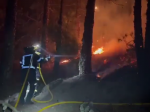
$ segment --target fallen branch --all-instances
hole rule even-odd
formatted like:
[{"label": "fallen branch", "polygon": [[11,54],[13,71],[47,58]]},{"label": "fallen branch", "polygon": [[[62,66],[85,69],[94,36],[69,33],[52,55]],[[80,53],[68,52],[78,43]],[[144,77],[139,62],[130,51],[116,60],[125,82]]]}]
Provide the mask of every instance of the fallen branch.
[{"label": "fallen branch", "polygon": [[18,112],[20,111],[16,110],[16,108],[9,104],[7,104],[9,103],[1,100],[0,99],[0,103],[3,107],[4,112],[7,108],[9,108],[13,111],[11,112]]}]

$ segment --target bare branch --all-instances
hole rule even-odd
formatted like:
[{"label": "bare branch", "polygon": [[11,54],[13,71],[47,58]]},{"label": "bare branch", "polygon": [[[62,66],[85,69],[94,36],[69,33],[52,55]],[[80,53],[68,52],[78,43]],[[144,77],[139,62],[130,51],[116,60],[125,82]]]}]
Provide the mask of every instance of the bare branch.
[{"label": "bare branch", "polygon": [[39,21],[29,16],[27,12],[26,17],[29,18],[31,20],[38,22],[39,22]]},{"label": "bare branch", "polygon": [[28,35],[25,35],[21,37],[15,42],[15,46],[26,36]]},{"label": "bare branch", "polygon": [[24,28],[25,24],[26,24],[31,20],[29,19],[22,25]]},{"label": "bare branch", "polygon": [[113,0],[108,0],[111,2],[116,5],[121,6],[125,6],[123,4],[119,4],[114,2]]},{"label": "bare branch", "polygon": [[[67,5],[63,5],[66,6],[75,6],[77,4],[65,4]],[[61,4],[50,4],[50,6],[58,5],[59,6]]]},{"label": "bare branch", "polygon": [[134,42],[134,40],[130,40],[132,41],[127,42],[127,44],[131,44],[129,43]]},{"label": "bare branch", "polygon": [[[41,22],[40,21],[30,16],[29,15],[28,13],[24,14],[21,12],[19,12],[18,15],[20,14],[21,16],[25,16],[26,17],[30,20],[37,22]],[[39,15],[41,15],[40,13]]]},{"label": "bare branch", "polygon": [[50,7],[47,9],[53,12],[54,12],[54,9],[53,11],[51,7]]}]

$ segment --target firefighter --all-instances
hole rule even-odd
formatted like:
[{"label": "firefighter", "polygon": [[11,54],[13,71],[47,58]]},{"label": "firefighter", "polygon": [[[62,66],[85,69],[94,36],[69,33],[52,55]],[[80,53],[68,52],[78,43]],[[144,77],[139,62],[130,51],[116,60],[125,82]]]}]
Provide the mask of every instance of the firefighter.
[{"label": "firefighter", "polygon": [[[35,49],[35,47],[27,47],[25,48],[24,49],[24,55],[23,55],[20,63],[21,65],[21,80],[22,84],[24,83],[26,75],[27,75],[28,70],[29,70],[28,77],[23,90],[22,93],[20,100],[21,105],[22,104],[26,103],[28,104],[32,104],[32,101],[31,100],[33,96],[35,90],[36,76],[36,70],[39,62],[40,63],[43,59],[45,59],[36,54]],[[30,89],[27,95],[27,97],[26,94],[26,93],[28,86],[28,82],[30,85]],[[26,98],[26,99],[25,101],[25,96]]]},{"label": "firefighter", "polygon": [[[38,66],[40,63],[40,69],[42,65],[42,64],[46,62],[50,59],[50,56],[45,57],[47,56],[42,56],[41,53],[41,48],[40,47],[36,45],[37,46],[34,46],[35,53],[41,57],[38,61],[37,60]],[[36,72],[36,81],[35,86],[34,97],[39,93],[38,90],[39,83],[40,81],[40,77],[39,66],[38,67],[37,65]]]}]

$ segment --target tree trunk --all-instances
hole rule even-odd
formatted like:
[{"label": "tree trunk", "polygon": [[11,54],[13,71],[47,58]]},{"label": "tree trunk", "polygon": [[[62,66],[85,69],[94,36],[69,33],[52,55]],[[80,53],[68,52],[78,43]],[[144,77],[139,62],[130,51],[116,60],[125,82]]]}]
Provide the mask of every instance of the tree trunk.
[{"label": "tree trunk", "polygon": [[42,34],[41,45],[43,49],[46,49],[46,44],[47,32],[47,28],[48,14],[48,4],[49,0],[45,0],[44,3],[44,8],[43,21],[43,25]]},{"label": "tree trunk", "polygon": [[95,0],[88,0],[86,8],[86,13],[84,25],[84,31],[82,41],[82,47],[80,53],[79,68],[79,75],[83,75],[90,74],[91,72],[91,59],[92,51],[91,53],[92,42],[93,30],[94,20],[95,4]]},{"label": "tree trunk", "polygon": [[141,20],[141,0],[135,0],[134,13],[134,28],[135,38],[134,43],[135,41],[135,47],[137,59],[137,64],[139,73],[142,74],[143,70],[143,61],[144,63],[143,58],[144,60],[143,54],[144,56],[143,52],[144,54],[143,49],[143,42],[142,31],[142,27],[141,23],[142,25]]},{"label": "tree trunk", "polygon": [[[63,6],[63,0],[61,0],[60,7],[60,11],[58,23],[59,27],[59,34],[60,34],[58,39],[56,39],[56,54],[59,55],[60,55],[61,51],[61,47],[62,33],[62,20]],[[57,78],[59,74],[59,68],[60,58],[59,57],[55,57],[54,66],[54,73],[56,76]]]},{"label": "tree trunk", "polygon": [[16,3],[17,4],[16,0],[7,0],[6,12],[5,23],[5,42],[3,48],[2,54],[1,69],[0,67],[1,71],[1,75],[2,75],[0,79],[4,81],[6,79],[10,77],[12,72],[13,66],[14,50],[14,45],[15,35],[15,31],[16,15],[16,5],[17,7]]},{"label": "tree trunk", "polygon": [[146,74],[150,75],[147,73],[149,73],[150,67],[150,30],[149,32],[150,26],[150,1],[148,1],[147,8],[147,14],[146,12],[147,18],[146,28],[145,37],[145,62]]},{"label": "tree trunk", "polygon": [[76,17],[77,29],[77,39],[81,38],[80,37],[80,24],[78,11],[79,7],[79,0],[76,0]]}]

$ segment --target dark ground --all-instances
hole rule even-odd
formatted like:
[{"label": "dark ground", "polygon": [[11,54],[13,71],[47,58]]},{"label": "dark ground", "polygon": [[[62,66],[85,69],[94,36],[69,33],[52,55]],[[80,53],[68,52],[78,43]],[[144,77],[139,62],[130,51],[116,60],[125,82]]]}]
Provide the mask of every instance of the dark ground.
[{"label": "dark ground", "polygon": [[[45,104],[36,104],[32,106],[25,107],[25,108],[21,107],[20,106],[21,110],[25,110],[25,112],[36,112],[40,109],[44,107],[53,103],[64,101],[89,101],[103,103],[150,103],[150,82],[148,76],[141,76],[137,73],[135,68],[132,68],[128,66],[126,66],[121,69],[117,70],[109,75],[109,76],[99,81],[94,78],[86,79],[88,78],[79,78],[81,79],[76,78],[65,80],[61,84],[54,88],[52,90],[54,97],[53,101],[51,103]],[[94,107],[100,111],[98,112],[150,112],[150,105],[146,106],[131,106],[127,105],[121,106],[101,106],[99,105]],[[66,104],[62,105],[51,108],[43,112],[50,112],[48,111],[55,112],[79,112],[79,105],[75,104]],[[43,99],[41,100],[46,100],[50,98],[50,95],[44,95]],[[15,91],[15,88],[11,89],[11,93],[13,89],[15,92],[18,89],[17,86]]]}]

